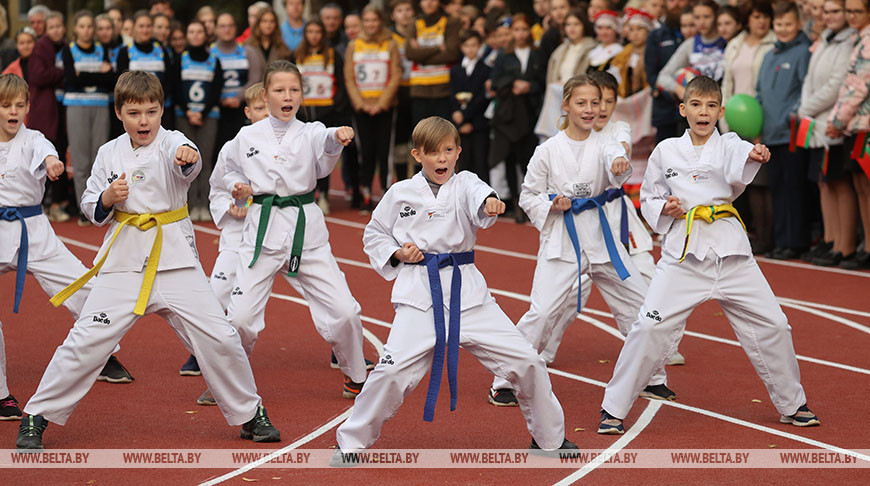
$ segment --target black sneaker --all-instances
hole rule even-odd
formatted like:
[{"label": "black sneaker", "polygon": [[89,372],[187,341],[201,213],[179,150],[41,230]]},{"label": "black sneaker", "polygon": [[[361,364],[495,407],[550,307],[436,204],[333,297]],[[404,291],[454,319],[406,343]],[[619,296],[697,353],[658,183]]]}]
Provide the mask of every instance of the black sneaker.
[{"label": "black sneaker", "polygon": [[820,421],[816,415],[804,404],[798,410],[795,414],[790,416],[782,415],[780,418],[780,422],[789,424],[801,427],[814,426],[820,425]]},{"label": "black sneaker", "polygon": [[600,410],[601,417],[597,433],[605,435],[620,435],[624,434],[623,420],[611,415],[605,410]]},{"label": "black sneaker", "polygon": [[[330,361],[330,367],[334,369],[340,369],[340,366],[334,353],[332,351]],[[365,358],[366,369],[370,371],[374,369],[375,363]]]},{"label": "black sneaker", "polygon": [[855,252],[850,258],[845,258],[840,262],[839,267],[845,269],[854,270],[858,270],[870,268],[870,253],[863,250]]},{"label": "black sneaker", "polygon": [[575,444],[567,439],[564,439],[562,445],[557,449],[552,451],[542,450],[533,438],[529,448],[531,454],[540,456],[561,458],[576,457],[578,453],[574,452],[561,452],[564,451],[574,451],[579,450],[579,447]]},{"label": "black sneaker", "polygon": [[255,442],[280,442],[280,431],[272,425],[267,415],[265,407],[259,405],[256,415],[249,421],[242,425],[241,434],[241,439],[252,440]]},{"label": "black sneaker", "polygon": [[16,442],[16,449],[34,449],[39,450],[43,449],[42,435],[49,422],[41,415],[32,415],[22,419],[19,430]]},{"label": "black sneaker", "polygon": [[10,395],[0,401],[0,420],[7,421],[20,420],[22,417],[22,412],[16,399],[11,395]]},{"label": "black sneaker", "polygon": [[658,385],[650,385],[644,388],[643,392],[640,392],[639,397],[670,401],[677,399],[676,398],[675,393],[664,384]]},{"label": "black sneaker", "polygon": [[518,407],[518,402],[512,389],[498,389],[500,390],[490,389],[488,401],[491,404],[498,407]]},{"label": "black sneaker", "polygon": [[814,263],[814,259],[823,255],[829,252],[833,249],[833,242],[826,242],[822,241],[812,247],[801,255],[801,260],[810,263]]},{"label": "black sneaker", "polygon": [[97,381],[102,381],[119,384],[132,382],[134,379],[126,369],[113,354],[109,359],[97,378]]},{"label": "black sneaker", "polygon": [[182,376],[199,376],[202,374],[195,356],[191,354],[186,362],[180,367],[179,374]]},{"label": "black sneaker", "polygon": [[332,456],[329,463],[329,466],[334,468],[343,467],[356,467],[359,463],[359,458],[357,453],[345,453],[336,445]]},{"label": "black sneaker", "polygon": [[816,265],[829,267],[834,266],[838,266],[840,262],[844,259],[844,255],[840,252],[829,251],[824,254],[815,256],[810,262]]}]

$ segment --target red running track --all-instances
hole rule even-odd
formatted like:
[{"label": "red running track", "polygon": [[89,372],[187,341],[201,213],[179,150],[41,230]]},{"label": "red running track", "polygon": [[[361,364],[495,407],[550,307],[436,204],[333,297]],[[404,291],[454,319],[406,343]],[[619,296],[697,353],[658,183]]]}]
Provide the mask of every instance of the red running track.
[{"label": "red running track", "polygon": [[[821,418],[824,426],[805,430],[781,424],[763,386],[740,348],[700,336],[735,340],[717,304],[699,306],[688,321],[689,332],[680,348],[688,365],[669,368],[669,384],[678,394],[677,406],[663,405],[626,449],[792,449],[813,447],[804,438],[852,450],[869,449],[866,391],[870,388],[870,313],[868,273],[836,273],[808,267],[761,263],[777,297],[803,301],[802,308],[787,307],[797,354],[831,363],[799,362],[810,405]],[[50,425],[44,436],[47,449],[239,449],[274,450],[276,445],[260,445],[238,439],[238,428],[228,427],[215,407],[199,407],[194,403],[204,386],[201,378],[179,376],[177,372],[187,353],[171,330],[159,317],[144,317],[122,341],[119,356],[137,379],[127,386],[96,383],[65,427]],[[251,359],[260,393],[287,446],[346,411],[353,403],[341,397],[341,373],[328,367],[329,347],[316,332],[304,305],[273,297],[267,307],[267,326]],[[460,360],[458,409],[450,414],[445,393],[439,403],[434,424],[421,421],[426,379],[385,427],[376,447],[383,449],[461,448],[466,449],[523,449],[531,441],[518,409],[496,409],[485,401],[492,376],[463,350]],[[579,319],[567,332],[552,375],[554,391],[564,407],[568,438],[584,449],[605,450],[618,438],[594,434],[603,389],[594,383],[608,381],[622,342],[607,331]],[[54,309],[33,278],[28,277],[20,315],[10,312],[14,273],[0,277],[3,294],[0,311],[6,337],[10,390],[24,403],[32,395],[55,347],[62,342],[73,320],[65,309]],[[348,481],[363,483],[457,483],[502,484],[508,477],[518,484],[550,485],[572,474],[573,469],[462,469],[440,470],[389,469],[266,469],[253,469],[226,480],[224,484],[280,482],[332,484]],[[868,484],[870,475],[863,469],[659,469],[653,470],[597,468],[584,478],[597,484],[800,483]],[[530,292],[538,234],[534,228],[504,221],[479,234],[479,245],[521,254],[509,255],[478,249],[477,262],[504,311],[516,322],[529,305],[521,298]],[[333,250],[366,317],[390,323],[393,313],[389,301],[390,285],[369,269],[361,245],[362,225],[367,219],[335,201],[329,225]],[[197,484],[234,471],[229,469],[60,469],[2,470],[3,484]],[[90,265],[104,230],[67,223],[53,226],[80,259]],[[196,241],[207,271],[218,253],[213,224],[202,225]],[[608,310],[596,290],[584,315],[614,329],[614,321],[600,313]],[[12,448],[19,422],[0,422],[0,448]],[[301,448],[326,448],[335,444],[334,427],[307,442]],[[650,402],[640,399],[625,422],[629,431]],[[389,329],[368,321],[363,325],[384,343]],[[299,297],[283,279],[276,280],[274,293]],[[806,302],[838,307],[834,310],[806,308]],[[367,343],[365,355],[374,360],[378,351]]]}]

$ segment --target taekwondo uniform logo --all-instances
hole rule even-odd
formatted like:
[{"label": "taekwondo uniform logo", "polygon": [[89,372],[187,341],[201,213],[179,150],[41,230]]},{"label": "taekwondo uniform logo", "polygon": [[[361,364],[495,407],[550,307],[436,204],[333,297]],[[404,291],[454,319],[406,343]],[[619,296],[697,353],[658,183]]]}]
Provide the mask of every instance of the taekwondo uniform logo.
[{"label": "taekwondo uniform logo", "polygon": [[676,171],[671,168],[666,169],[665,178],[668,179],[675,177],[679,175]]},{"label": "taekwondo uniform logo", "polygon": [[258,154],[259,154],[259,150],[254,147],[250,147],[247,152],[246,155],[247,158],[250,158]]},{"label": "taekwondo uniform logo", "polygon": [[107,182],[110,184],[120,177],[120,176],[113,171],[111,171],[110,175],[111,176],[107,178]]},{"label": "taekwondo uniform logo", "polygon": [[109,325],[111,322],[106,313],[101,313],[97,316],[93,316],[93,322],[103,323],[104,324]]},{"label": "taekwondo uniform logo", "polygon": [[407,204],[400,212],[399,214],[400,218],[403,218],[413,216],[417,214],[416,210]]}]

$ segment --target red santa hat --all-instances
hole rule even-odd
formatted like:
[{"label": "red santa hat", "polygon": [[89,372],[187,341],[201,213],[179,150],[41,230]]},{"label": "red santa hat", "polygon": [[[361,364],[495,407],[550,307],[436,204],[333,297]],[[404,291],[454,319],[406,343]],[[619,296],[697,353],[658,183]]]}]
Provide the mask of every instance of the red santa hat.
[{"label": "red santa hat", "polygon": [[629,7],[624,10],[624,22],[628,25],[637,25],[645,28],[649,31],[653,30],[654,24],[654,19],[652,15],[643,10]]},{"label": "red santa hat", "polygon": [[607,27],[609,27],[618,32],[620,31],[619,15],[616,11],[610,10],[602,10],[597,13],[593,16],[594,24],[596,27],[600,25]]}]

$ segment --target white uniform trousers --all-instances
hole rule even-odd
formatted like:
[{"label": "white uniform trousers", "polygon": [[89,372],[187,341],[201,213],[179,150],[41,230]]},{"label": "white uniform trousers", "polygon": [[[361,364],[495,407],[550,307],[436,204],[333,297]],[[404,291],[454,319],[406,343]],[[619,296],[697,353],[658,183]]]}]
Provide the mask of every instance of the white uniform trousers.
[{"label": "white uniform trousers", "polygon": [[[82,262],[64,246],[60,245],[60,251],[46,259],[35,261],[29,259],[26,271],[34,277],[49,297],[54,295],[87,271]],[[78,319],[83,305],[92,287],[89,281],[81,290],[66,300],[63,305],[69,310],[74,319]],[[0,399],[9,395],[6,370],[5,341],[2,332],[2,325],[0,325]],[[9,264],[0,264],[0,275],[10,272],[15,272],[17,268],[17,253]],[[22,306],[21,313],[26,314],[27,310]],[[7,305],[12,299],[0,304]],[[13,295],[12,290],[8,295]],[[114,352],[118,352],[118,346]]]},{"label": "white uniform trousers", "polygon": [[[574,321],[577,317],[576,308],[567,308],[562,316],[558,319],[551,335],[547,342],[541,355],[547,364],[551,364],[554,360],[563,337],[568,328]],[[631,259],[635,266],[644,278],[648,284],[651,280],[655,272],[655,262],[650,252],[642,252],[631,255]],[[588,274],[584,274],[582,279],[581,296],[582,307],[585,307],[591,292],[591,281]],[[577,296],[577,289],[575,284],[572,289],[569,299],[576,302]]]},{"label": "white uniform trousers", "polygon": [[624,418],[654,371],[662,366],[676,348],[684,332],[686,319],[698,305],[714,299],[719,302],[741,345],[767,388],[772,402],[781,414],[792,415],[806,402],[788,322],[754,258],[740,255],[719,258],[711,250],[702,262],[690,253],[682,263],[664,254],[657,265],[657,271],[637,318],[628,335],[614,370],[614,374],[606,388],[602,407],[615,417]]},{"label": "white uniform trousers", "polygon": [[[529,431],[537,443],[544,449],[552,450],[560,447],[565,437],[564,413],[553,391],[545,363],[495,302],[489,302],[461,312],[460,346],[471,353],[491,372],[509,382],[514,390]],[[357,396],[352,416],[337,429],[337,440],[342,451],[350,451],[369,448],[379,437],[383,424],[394,415],[405,399],[430,371],[434,353],[435,337],[433,310],[422,311],[411,306],[399,304],[382,358],[370,375],[361,393]],[[442,411],[449,400],[449,386],[445,378],[440,388],[439,401]],[[459,396],[458,407],[469,398]],[[450,315],[445,306],[445,316]]]},{"label": "white uniform trousers", "polygon": [[[201,267],[158,271],[145,314],[156,313],[168,321],[189,352],[196,356],[206,383],[229,425],[240,425],[253,418],[261,401],[257,393],[253,375],[238,334],[228,323]],[[36,392],[25,407],[25,413],[42,415],[51,422],[63,425],[92,386],[115,346],[139,318],[133,311],[144,276],[144,272],[101,273],[93,281],[93,288],[85,303],[81,314],[62,345],[58,347],[47,368]]]},{"label": "white uniform trousers", "polygon": [[[239,264],[239,257],[238,250],[234,249],[227,249],[220,252],[215,262],[210,280],[210,284],[222,307],[226,311],[228,310],[231,298],[231,293],[235,287],[237,271]],[[256,313],[255,320],[255,329],[265,329],[265,307],[260,311]]]},{"label": "white uniform trousers", "polygon": [[[538,352],[543,352],[557,325],[562,324],[564,333],[564,323],[570,318],[576,317],[577,294],[577,263],[556,259],[548,259],[541,257],[537,262],[532,288],[530,309],[523,316],[517,324],[517,328]],[[590,276],[589,280],[597,286],[615,319],[621,334],[627,335],[642,303],[648,287],[646,281],[634,265],[627,252],[621,245],[617,245],[617,249],[630,275],[626,280],[622,281],[611,263],[597,264],[590,264],[584,253],[582,273]],[[648,384],[653,385],[666,383],[666,376],[663,366]],[[511,387],[505,380],[495,377],[492,387],[497,390]]]},{"label": "white uniform trousers", "polygon": [[[363,341],[362,324],[359,316],[361,308],[352,295],[346,281],[331,251],[331,247],[328,243],[320,247],[303,250],[298,276],[285,278],[309,305],[311,317],[319,334],[331,345],[343,373],[357,383],[366,381],[366,368],[363,353]],[[289,266],[289,253],[284,251],[273,251],[263,248],[257,261],[251,269],[247,266],[253,258],[253,247],[240,248],[235,284],[228,309],[229,322],[239,331],[246,352],[250,355],[255,345],[260,331],[265,327],[264,312],[276,275],[282,274],[286,277]]]}]

